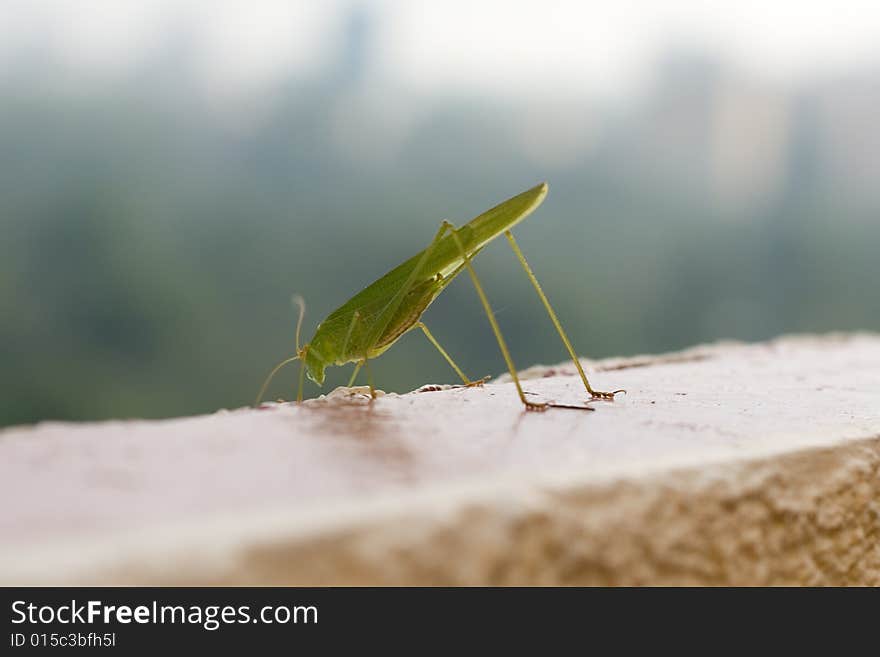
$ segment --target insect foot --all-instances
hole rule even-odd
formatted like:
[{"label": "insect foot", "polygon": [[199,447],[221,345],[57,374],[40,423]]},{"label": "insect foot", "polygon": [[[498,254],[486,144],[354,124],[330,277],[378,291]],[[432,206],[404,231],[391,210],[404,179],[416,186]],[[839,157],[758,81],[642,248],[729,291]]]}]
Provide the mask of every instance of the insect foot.
[{"label": "insect foot", "polygon": [[464,387],[470,388],[471,387],[481,387],[492,378],[487,375],[480,379],[467,383]]},{"label": "insect foot", "polygon": [[550,404],[546,403],[529,402],[524,402],[526,412],[545,412],[549,407],[550,409]]},{"label": "insect foot", "polygon": [[626,390],[622,389],[619,389],[611,392],[591,391],[591,399],[596,400],[614,401],[616,394],[622,393],[626,394]]}]

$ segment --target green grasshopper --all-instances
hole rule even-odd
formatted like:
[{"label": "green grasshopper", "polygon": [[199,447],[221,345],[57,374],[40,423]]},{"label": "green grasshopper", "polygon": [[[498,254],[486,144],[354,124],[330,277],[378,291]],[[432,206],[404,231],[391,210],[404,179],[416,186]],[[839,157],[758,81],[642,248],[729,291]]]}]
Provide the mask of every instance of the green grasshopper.
[{"label": "green grasshopper", "polygon": [[447,221],[443,222],[427,248],[401,264],[358,293],[319,324],[311,341],[300,347],[300,331],[304,315],[304,304],[299,297],[299,316],[296,328],[296,354],[278,364],[269,375],[258,395],[258,405],[268,384],[281,367],[297,360],[301,362],[297,398],[301,402],[305,373],[315,383],[322,386],[327,366],[356,363],[348,385],[352,386],[361,368],[365,368],[372,400],[376,397],[369,361],[381,355],[409,330],[419,328],[456,372],[466,386],[482,385],[486,379],[471,381],[446,352],[421,320],[422,315],[433,301],[463,270],[467,270],[484,309],[521,401],[527,410],[545,410],[550,406],[569,407],[551,402],[534,402],[527,400],[511,356],[483,288],[471,262],[487,244],[503,233],[540,298],[574,363],[590,399],[611,400],[620,390],[609,392],[596,391],[591,386],[576,354],[545,294],[510,231],[540,205],[548,191],[547,183],[541,183],[485,212],[459,228]]}]

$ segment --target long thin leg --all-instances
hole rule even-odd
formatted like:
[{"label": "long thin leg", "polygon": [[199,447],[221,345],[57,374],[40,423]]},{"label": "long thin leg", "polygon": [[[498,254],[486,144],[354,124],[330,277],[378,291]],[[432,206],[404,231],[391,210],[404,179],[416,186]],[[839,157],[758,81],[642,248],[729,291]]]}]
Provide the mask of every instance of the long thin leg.
[{"label": "long thin leg", "polygon": [[[340,353],[347,353],[347,348],[355,325],[358,324],[362,316],[359,311],[355,311],[352,315],[352,319],[349,325]],[[352,387],[363,364],[363,360],[355,364],[356,365],[348,382],[347,387]]]},{"label": "long thin leg", "polygon": [[352,319],[350,323],[341,349],[339,353],[346,354],[348,346],[354,327],[360,321],[361,317],[361,313],[359,311],[355,311],[352,315]]},{"label": "long thin leg", "polygon": [[363,364],[363,362],[357,362],[356,365],[348,382],[347,387],[352,387]]},{"label": "long thin leg", "polygon": [[424,333],[427,338],[436,348],[458,375],[466,386],[482,385],[485,381],[484,379],[472,382],[462,371],[434,337],[424,323],[419,320],[416,324]]},{"label": "long thin leg", "polygon": [[586,390],[593,399],[614,400],[614,395],[624,390],[617,390],[613,392],[594,391],[588,380],[577,356],[554,311],[534,274],[510,231],[506,231],[505,234],[513,250],[535,289],[551,319],[561,339],[569,353],[578,371]]},{"label": "long thin leg", "polygon": [[366,371],[368,384],[370,391],[371,400],[376,400],[376,394],[374,385],[374,381],[372,375],[371,370],[368,363],[370,361],[366,355],[364,357],[363,364]]},{"label": "long thin leg", "polygon": [[478,295],[486,313],[491,326],[520,398],[527,410],[546,410],[549,405],[545,403],[539,403],[531,402],[526,399],[511,356],[498,324],[482,286],[454,226],[448,222],[444,222],[448,227],[459,249]]},{"label": "long thin leg", "polygon": [[305,372],[306,366],[306,359],[310,345],[306,344],[302,349],[300,357],[300,362],[301,364],[299,374],[297,397],[297,403],[302,403]]}]

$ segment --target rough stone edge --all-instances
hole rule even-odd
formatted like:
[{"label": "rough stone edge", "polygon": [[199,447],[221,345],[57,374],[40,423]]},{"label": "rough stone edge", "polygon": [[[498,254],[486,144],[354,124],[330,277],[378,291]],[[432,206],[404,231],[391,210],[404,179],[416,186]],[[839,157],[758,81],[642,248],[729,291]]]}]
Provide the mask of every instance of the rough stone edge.
[{"label": "rough stone edge", "polygon": [[458,487],[405,499],[379,501],[363,508],[313,515],[273,513],[247,518],[230,518],[132,535],[116,541],[0,558],[0,584],[188,585],[880,585],[880,436],[747,461],[677,469],[638,478],[598,483],[574,477],[548,478],[514,486],[511,481],[482,486]]},{"label": "rough stone edge", "polygon": [[[880,340],[880,332],[864,331],[839,331],[820,334],[800,333],[785,334],[771,339],[755,342],[747,342],[736,340],[720,340],[696,345],[679,350],[655,354],[641,354],[594,359],[581,357],[580,362],[585,369],[597,372],[603,372],[658,365],[701,361],[734,355],[741,351],[769,350],[801,345],[812,345],[816,346],[845,343],[861,340]],[[547,365],[537,364],[517,372],[521,380],[543,378],[560,375],[576,375],[577,371],[571,361],[564,361],[556,365]],[[506,372],[492,379],[490,383],[506,383],[512,381],[510,374]]]},{"label": "rough stone edge", "polygon": [[[679,350],[655,354],[642,354],[595,359],[581,358],[581,363],[587,370],[600,372],[658,365],[700,361],[735,355],[741,350],[775,349],[802,344],[822,345],[846,343],[861,340],[880,340],[880,332],[864,331],[832,332],[820,334],[788,334],[764,341],[746,342],[735,340],[721,340],[696,345]],[[537,364],[517,371],[521,380],[525,380],[555,376],[569,376],[578,374],[571,361],[564,361],[556,365]],[[79,425],[84,423],[54,420],[45,420],[29,425],[16,425],[0,427],[0,441],[14,434],[25,432],[36,432],[49,426]],[[157,418],[146,420],[137,418],[100,420],[91,424],[113,424],[122,425],[147,422],[171,422],[229,412],[230,409],[223,408],[200,416]],[[359,392],[359,386],[352,389],[338,389],[306,402],[321,402],[327,400],[335,391],[340,398],[351,391]],[[402,396],[419,393],[422,388],[447,389],[446,385],[426,384],[421,387],[405,393],[387,393],[379,391],[384,395]],[[486,386],[512,382],[509,373],[505,372],[489,380]],[[266,402],[269,406],[274,402]]]}]

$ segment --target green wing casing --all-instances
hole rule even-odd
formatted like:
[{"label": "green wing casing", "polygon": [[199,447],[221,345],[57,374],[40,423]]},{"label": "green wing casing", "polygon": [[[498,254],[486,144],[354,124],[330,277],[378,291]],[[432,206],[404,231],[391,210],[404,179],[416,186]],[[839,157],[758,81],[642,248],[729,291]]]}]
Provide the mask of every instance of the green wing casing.
[{"label": "green wing casing", "polygon": [[[404,333],[411,328],[434,299],[462,269],[464,259],[452,236],[447,234],[429,248],[430,254],[409,289],[404,288],[427,249],[419,252],[365,288],[332,313],[319,325],[309,344],[305,362],[309,378],[320,385],[324,380],[324,372],[327,366],[359,361],[366,356],[373,359],[388,348]],[[547,183],[542,183],[481,214],[457,230],[469,258],[491,241],[523,220],[541,204],[548,191]],[[374,329],[377,319],[386,324],[378,338]],[[383,317],[383,312],[396,303],[400,304],[390,317]]]}]

